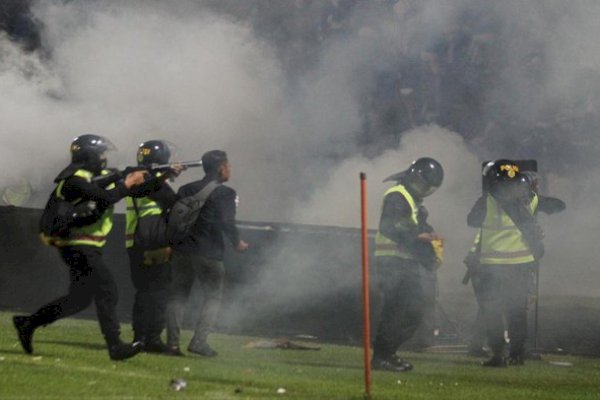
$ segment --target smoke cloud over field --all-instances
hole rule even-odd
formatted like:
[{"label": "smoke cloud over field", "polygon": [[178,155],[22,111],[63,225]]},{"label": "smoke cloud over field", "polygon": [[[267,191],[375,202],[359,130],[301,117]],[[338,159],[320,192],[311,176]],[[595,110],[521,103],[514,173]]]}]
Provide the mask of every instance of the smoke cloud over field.
[{"label": "smoke cloud over field", "polygon": [[[567,212],[554,216],[539,216],[546,235],[546,258],[543,262],[541,289],[544,294],[597,295],[598,222],[589,216],[597,215],[600,142],[596,134],[600,99],[593,89],[600,89],[600,49],[598,44],[600,5],[595,0],[419,1],[410,0],[359,2],[353,8],[326,13],[333,5],[347,2],[257,1],[36,1],[31,11],[40,28],[42,48],[27,52],[5,34],[0,35],[0,119],[3,123],[0,165],[0,188],[26,179],[34,188],[33,206],[42,207],[54,176],[68,161],[68,145],[74,136],[91,132],[110,138],[120,150],[109,159],[117,167],[133,163],[136,147],[142,140],[164,138],[178,145],[180,159],[198,159],[207,149],[226,149],[234,167],[230,184],[240,194],[239,220],[359,227],[359,172],[367,172],[369,193],[369,228],[377,229],[382,194],[388,186],[380,181],[422,156],[433,156],[443,164],[446,178],[441,188],[424,202],[430,211],[429,221],[446,239],[446,264],[440,272],[440,293],[471,291],[459,285],[464,269],[462,260],[476,233],[466,226],[466,215],[480,193],[480,161],[496,158],[537,158],[543,175],[543,192],[566,200]],[[426,65],[430,74],[401,84],[404,113],[399,115],[401,131],[388,135],[378,134],[368,99],[383,71],[393,70],[399,57],[411,78],[415,65]],[[440,99],[431,93],[443,83],[436,71],[445,68],[458,74],[468,102],[486,122],[462,131],[469,118],[458,118],[459,123],[446,123],[440,115],[464,112],[453,99]],[[288,267],[273,284],[295,286],[294,302],[304,295],[318,298],[314,290],[302,285],[301,272],[323,261],[305,254],[279,254],[265,271]],[[475,33],[462,46],[471,64],[453,66],[449,56],[430,63],[434,54],[451,54],[450,45],[439,37],[454,37],[464,23]],[[176,185],[201,177],[200,170],[186,171]],[[560,135],[575,124],[587,124],[575,134]],[[346,287],[348,280],[328,281],[329,288]],[[417,94],[429,109],[410,106]],[[478,84],[484,88],[475,96],[467,89]],[[282,290],[274,301],[284,302],[289,293]],[[487,52],[496,54],[480,62]]]}]

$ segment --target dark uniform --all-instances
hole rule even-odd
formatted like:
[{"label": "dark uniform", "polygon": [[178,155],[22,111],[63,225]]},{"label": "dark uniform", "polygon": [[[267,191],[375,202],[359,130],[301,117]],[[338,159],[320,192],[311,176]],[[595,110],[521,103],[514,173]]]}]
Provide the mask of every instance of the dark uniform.
[{"label": "dark uniform", "polygon": [[[57,246],[60,256],[70,269],[70,284],[68,294],[47,304],[30,316],[15,316],[14,321],[22,346],[27,353],[32,353],[32,337],[36,328],[50,324],[59,319],[71,316],[90,306],[93,300],[96,305],[98,321],[108,347],[110,358],[117,360],[128,358],[139,352],[139,344],[124,344],[120,339],[120,326],[116,311],[118,296],[117,286],[110,270],[103,261],[102,252],[107,236],[112,228],[113,205],[129,193],[122,181],[103,181],[109,187],[105,189],[91,179],[100,173],[106,161],[100,157],[109,147],[110,141],[95,135],[83,135],[75,139],[72,146],[73,163],[60,173],[56,180],[58,184],[53,196],[61,197],[70,202],[83,201],[95,201],[100,218],[88,225],[71,228],[66,237],[50,238],[53,245]],[[95,156],[98,160],[89,160]]]},{"label": "dark uniform", "polygon": [[[413,365],[396,357],[397,348],[412,336],[423,318],[424,296],[421,284],[421,269],[426,266],[430,267],[436,263],[436,255],[430,241],[418,238],[419,234],[433,232],[432,228],[424,222],[428,213],[422,205],[422,198],[430,194],[440,185],[443,178],[443,172],[438,162],[428,158],[423,158],[416,161],[409,170],[387,179],[399,181],[397,185],[387,190],[384,196],[383,207],[376,239],[376,270],[382,301],[380,322],[373,346],[373,368],[397,371],[409,371]],[[431,177],[431,171],[435,171],[435,178]]]},{"label": "dark uniform", "polygon": [[[223,294],[225,271],[223,260],[225,249],[224,235],[238,249],[241,242],[235,222],[237,196],[235,190],[223,185],[218,185],[209,195],[190,234],[181,244],[173,246],[172,277],[172,291],[167,313],[167,344],[173,354],[180,354],[179,346],[184,307],[196,278],[202,283],[203,299],[197,310],[198,319],[194,329],[194,335],[188,347],[188,351],[205,356],[214,356],[218,354],[207,343],[207,337],[216,321]],[[195,195],[211,181],[223,182],[212,168],[208,155],[220,151],[213,151],[204,155],[202,159],[206,175],[203,179],[185,185],[179,189],[178,196],[182,198]]]},{"label": "dark uniform", "polygon": [[[144,218],[157,220],[164,218],[163,213],[170,209],[178,198],[165,179],[173,173],[170,169],[166,171],[153,171],[153,175],[143,185],[131,191],[130,196],[126,198],[127,207],[126,212],[126,246],[130,262],[131,279],[135,289],[135,293],[132,316],[132,323],[134,334],[134,341],[141,342],[145,351],[160,353],[165,352],[167,348],[160,338],[161,333],[165,326],[165,315],[171,271],[170,262],[170,249],[166,243],[159,247],[146,248],[135,242],[135,235],[139,220]],[[138,165],[164,164],[168,163],[171,151],[167,142],[158,140],[152,140],[143,143],[138,147],[137,155]]]},{"label": "dark uniform", "polygon": [[[489,274],[485,272],[481,273],[481,230],[477,235],[474,244],[464,262],[469,269],[468,275],[470,278],[479,308],[474,326],[474,330],[469,345],[469,353],[478,356],[488,355],[483,348],[485,344],[489,322],[485,312],[486,304],[489,308],[490,287]],[[549,215],[565,210],[565,203],[559,199],[538,194],[537,177],[535,173],[527,171],[520,174],[525,175],[532,190],[524,200],[528,199],[530,212],[534,217],[539,211]],[[516,364],[522,363],[524,342],[527,336],[526,325],[523,321],[523,300],[524,294],[518,293],[515,297],[515,301],[520,298],[520,303],[516,303],[516,316],[509,320],[513,321],[512,331],[509,323],[508,336],[511,342],[511,348],[509,361]],[[526,284],[522,288],[520,283],[514,287],[519,290],[528,290],[528,297],[536,296],[534,289],[533,273],[540,267],[537,261],[521,264],[524,270],[522,278]],[[471,226],[481,227],[486,218],[487,208],[487,201],[485,196],[478,200],[469,215],[468,222]],[[505,226],[505,240],[515,232],[513,227]],[[495,267],[499,264],[491,264],[490,261],[495,261],[486,256],[485,260]],[[503,255],[514,261],[515,257],[507,257],[511,254],[507,252]],[[526,215],[525,223],[533,223]],[[525,314],[527,311],[527,304],[525,303]],[[498,202],[491,197],[490,201]],[[526,239],[522,238],[523,242],[527,243]],[[498,208],[495,203],[493,209]]]},{"label": "dark uniform", "polygon": [[[490,192],[478,199],[468,216],[468,225],[474,227],[480,227],[480,247],[478,277],[479,299],[488,342],[493,354],[491,359],[483,363],[484,366],[501,367],[509,363],[517,365],[523,364],[525,343],[527,336],[527,314],[528,298],[534,282],[534,274],[539,258],[543,255],[542,236],[534,218],[538,203],[538,197],[521,178],[516,165],[506,159],[491,163],[486,174],[490,174]],[[510,353],[507,361],[504,352],[508,340],[510,340]],[[519,187],[526,188],[523,192]]]}]

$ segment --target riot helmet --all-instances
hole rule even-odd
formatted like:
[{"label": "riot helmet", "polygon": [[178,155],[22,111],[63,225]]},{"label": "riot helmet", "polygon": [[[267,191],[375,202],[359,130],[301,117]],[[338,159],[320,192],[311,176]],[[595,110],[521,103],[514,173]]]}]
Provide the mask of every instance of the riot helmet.
[{"label": "riot helmet", "polygon": [[175,147],[172,143],[162,140],[149,140],[140,144],[137,151],[137,159],[138,165],[165,164],[169,163],[170,158],[175,152]]},{"label": "riot helmet", "polygon": [[112,142],[106,138],[98,135],[90,134],[85,134],[77,137],[72,141],[70,148],[72,159],[72,163],[82,164],[83,168],[96,174],[100,174],[105,167],[107,162],[105,154],[108,151],[113,151],[117,149]]},{"label": "riot helmet", "polygon": [[483,171],[484,184],[487,190],[496,198],[503,200],[510,200],[518,198],[530,193],[532,184],[528,176],[520,172],[520,168],[514,161],[506,159],[498,159],[500,160],[490,161],[484,166]]},{"label": "riot helmet", "polygon": [[443,168],[439,162],[432,158],[428,157],[422,157],[413,162],[405,172],[403,180],[410,191],[419,197],[426,197],[430,195],[441,186],[444,176]]}]

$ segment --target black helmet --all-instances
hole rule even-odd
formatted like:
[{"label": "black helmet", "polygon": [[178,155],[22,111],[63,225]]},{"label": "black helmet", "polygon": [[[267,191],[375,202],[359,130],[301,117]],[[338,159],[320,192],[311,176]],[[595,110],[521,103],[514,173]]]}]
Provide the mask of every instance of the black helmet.
[{"label": "black helmet", "polygon": [[140,144],[137,151],[137,159],[138,165],[167,164],[172,154],[174,147],[171,143],[161,140],[150,140]]},{"label": "black helmet", "polygon": [[506,159],[498,159],[500,160],[490,161],[484,166],[483,171],[484,184],[487,190],[495,197],[502,200],[509,200],[518,198],[530,193],[532,186],[531,180],[527,175],[520,172],[520,168],[514,161]]},{"label": "black helmet", "polygon": [[437,188],[441,186],[444,176],[443,168],[439,162],[432,158],[424,157],[413,162],[405,173],[405,183],[413,193],[420,197],[425,197],[431,195]]},{"label": "black helmet", "polygon": [[519,173],[520,169],[516,162],[511,160],[505,159],[498,159],[500,160],[489,161],[484,167],[482,172],[485,180],[491,183],[493,182],[506,181],[514,179]]},{"label": "black helmet", "polygon": [[70,148],[72,159],[72,163],[82,164],[84,168],[98,175],[106,166],[106,158],[103,156],[105,152],[115,150],[117,149],[111,141],[101,136],[92,134],[85,134],[75,138],[72,142]]}]

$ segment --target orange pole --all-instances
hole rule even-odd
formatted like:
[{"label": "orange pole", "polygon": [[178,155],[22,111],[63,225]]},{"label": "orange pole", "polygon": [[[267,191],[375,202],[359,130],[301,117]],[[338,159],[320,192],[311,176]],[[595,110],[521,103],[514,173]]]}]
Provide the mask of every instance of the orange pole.
[{"label": "orange pole", "polygon": [[365,399],[370,399],[371,379],[370,346],[370,316],[369,293],[369,271],[367,219],[367,205],[366,182],[366,173],[360,172],[361,196],[361,225],[362,247],[362,286],[363,308],[363,336],[364,358]]}]

